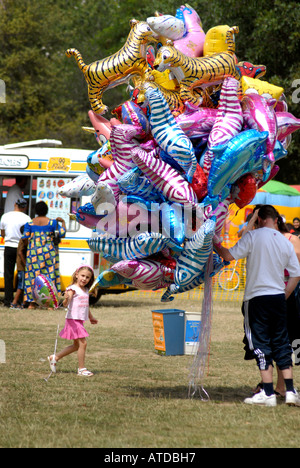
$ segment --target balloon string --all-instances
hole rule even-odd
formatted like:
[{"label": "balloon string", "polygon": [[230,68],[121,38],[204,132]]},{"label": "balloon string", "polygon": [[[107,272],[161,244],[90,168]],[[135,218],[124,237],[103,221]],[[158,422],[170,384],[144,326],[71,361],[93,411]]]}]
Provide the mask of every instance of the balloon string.
[{"label": "balloon string", "polygon": [[212,278],[209,276],[213,268],[213,253],[212,251],[207,263],[206,268],[205,279],[204,296],[202,306],[201,323],[200,332],[199,334],[197,351],[194,358],[190,373],[189,392],[188,391],[189,397],[194,397],[198,391],[202,400],[208,401],[209,396],[203,386],[203,382],[206,364],[209,362],[209,356],[211,336],[212,308]]}]

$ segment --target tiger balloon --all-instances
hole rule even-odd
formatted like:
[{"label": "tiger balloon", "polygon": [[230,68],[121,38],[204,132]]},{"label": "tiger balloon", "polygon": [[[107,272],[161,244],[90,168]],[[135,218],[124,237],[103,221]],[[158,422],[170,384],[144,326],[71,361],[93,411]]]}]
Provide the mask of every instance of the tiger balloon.
[{"label": "tiger balloon", "polygon": [[239,29],[236,25],[227,31],[227,38],[228,50],[224,52],[205,57],[192,57],[185,55],[172,46],[162,46],[159,50],[154,63],[154,68],[161,72],[170,68],[180,84],[180,97],[183,102],[188,102],[195,106],[200,106],[202,103],[201,95],[198,94],[194,88],[220,83],[224,79],[227,74],[239,80],[240,75],[236,69],[236,63],[234,34],[238,33]]},{"label": "tiger balloon", "polygon": [[130,22],[131,26],[131,30],[123,47],[117,52],[110,56],[87,65],[83,61],[81,54],[77,49],[71,48],[66,51],[67,57],[74,56],[80,69],[83,73],[88,85],[88,95],[92,110],[97,114],[102,114],[107,111],[107,107],[102,103],[102,95],[107,88],[113,87],[123,83],[129,78],[129,75],[142,75],[147,72],[148,66],[146,59],[146,49],[145,44],[154,40],[155,33],[151,29],[149,25],[145,22],[132,19]]}]

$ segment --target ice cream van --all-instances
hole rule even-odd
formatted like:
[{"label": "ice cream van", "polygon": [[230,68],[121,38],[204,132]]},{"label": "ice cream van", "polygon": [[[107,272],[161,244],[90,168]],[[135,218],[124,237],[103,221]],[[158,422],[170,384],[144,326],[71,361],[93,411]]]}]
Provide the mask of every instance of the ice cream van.
[{"label": "ice cream van", "polygon": [[[90,250],[87,241],[93,234],[92,230],[80,224],[69,215],[75,212],[78,207],[90,201],[90,197],[74,198],[64,197],[59,194],[59,189],[76,177],[86,173],[87,157],[93,150],[63,148],[60,140],[36,140],[31,141],[0,146],[0,183],[1,187],[0,200],[0,217],[4,212],[5,201],[8,189],[16,183],[16,176],[23,176],[27,177],[26,186],[23,190],[24,198],[28,200],[28,215],[34,217],[36,203],[42,200],[46,202],[49,208],[48,217],[53,218],[61,217],[66,221],[67,233],[59,245],[60,268],[62,291],[67,287],[71,280],[71,276],[77,266],[84,263],[92,266],[96,277],[109,266],[99,253],[95,253]],[[96,298],[91,300],[95,303],[103,294],[122,293],[129,289],[125,284],[107,289],[98,289]],[[4,289],[4,239],[0,237],[0,290]]]}]

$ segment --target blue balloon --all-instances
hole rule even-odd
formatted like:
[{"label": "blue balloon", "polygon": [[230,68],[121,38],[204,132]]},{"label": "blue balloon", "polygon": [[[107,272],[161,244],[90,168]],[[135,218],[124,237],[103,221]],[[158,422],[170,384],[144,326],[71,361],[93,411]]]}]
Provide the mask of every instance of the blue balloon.
[{"label": "blue balloon", "polygon": [[98,177],[103,173],[104,169],[99,162],[99,158],[100,160],[102,156],[103,155],[109,151],[108,141],[102,147],[97,150],[90,153],[87,158],[87,164],[90,170],[98,176]]},{"label": "blue balloon", "polygon": [[133,200],[134,204],[137,199],[142,199],[146,202],[162,202],[166,200],[161,193],[144,175],[138,167],[134,167],[124,174],[118,179],[117,183],[121,191],[129,196],[138,197]]},{"label": "blue balloon", "polygon": [[181,174],[184,174],[184,172],[181,166],[170,156],[162,149],[161,148],[159,154],[161,159],[175,169]]},{"label": "blue balloon", "polygon": [[185,226],[184,213],[183,206],[179,204],[175,203],[171,204],[165,203],[161,208],[161,217],[162,233],[165,237],[169,237],[177,243],[181,245],[185,238]]},{"label": "blue balloon", "polygon": [[87,164],[86,168],[86,172],[87,174],[91,179],[92,181],[97,182],[99,178],[99,174],[97,174],[93,171],[91,169]]},{"label": "blue balloon", "polygon": [[206,220],[193,237],[186,243],[184,248],[177,260],[174,276],[174,283],[170,285],[164,293],[161,299],[161,302],[168,302],[174,299],[172,295],[193,289],[201,283],[203,278],[201,274],[204,270],[213,247],[212,239],[215,232],[216,222],[216,217],[212,216],[210,219]]},{"label": "blue balloon", "polygon": [[[258,171],[263,170],[263,166],[266,159],[266,153],[260,157],[256,158],[251,158],[246,165],[241,167],[240,170],[236,175],[236,180],[240,178],[243,175],[249,173]],[[287,156],[288,152],[283,146],[281,142],[277,140],[274,147],[273,151],[275,162]],[[268,180],[271,170],[271,165],[269,164],[267,168],[268,169],[264,168],[265,171],[263,175],[263,181]]]},{"label": "blue balloon", "polygon": [[103,272],[99,274],[100,275],[96,278],[97,286],[97,287],[101,287],[106,288],[119,285],[122,284],[131,284],[131,281],[119,274],[111,270],[107,270]]},{"label": "blue balloon", "polygon": [[243,170],[252,159],[255,162],[261,159],[265,153],[266,147],[265,143],[268,136],[268,132],[261,132],[252,129],[241,132],[230,140],[228,143],[211,148],[215,156],[212,163],[207,184],[209,198],[220,197],[224,199],[230,190],[230,184],[234,183],[239,177]]}]

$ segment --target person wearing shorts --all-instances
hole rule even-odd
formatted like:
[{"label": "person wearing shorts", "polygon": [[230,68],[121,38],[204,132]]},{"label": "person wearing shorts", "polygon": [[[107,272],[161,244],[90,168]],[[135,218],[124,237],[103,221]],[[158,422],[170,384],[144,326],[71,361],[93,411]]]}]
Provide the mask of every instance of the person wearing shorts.
[{"label": "person wearing shorts", "polygon": [[[286,401],[288,405],[300,406],[300,397],[294,388],[292,364],[292,351],[289,341],[286,316],[286,300],[294,289],[300,278],[300,269],[298,260],[292,245],[276,228],[277,212],[272,205],[264,205],[252,215],[257,219],[258,229],[248,231],[230,250],[222,246],[217,238],[214,242],[215,250],[227,261],[237,260],[246,257],[246,281],[243,305],[244,327],[248,346],[255,358],[260,371],[263,387],[260,393],[244,400],[248,404],[255,404],[267,406],[276,406],[276,399],[273,384],[273,362],[275,361],[278,367],[282,371],[286,388]],[[284,272],[285,268],[289,273],[289,279],[286,285],[284,281]]]}]

